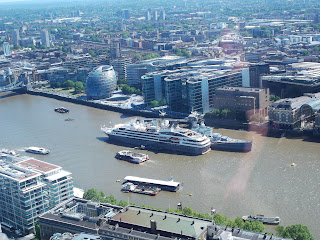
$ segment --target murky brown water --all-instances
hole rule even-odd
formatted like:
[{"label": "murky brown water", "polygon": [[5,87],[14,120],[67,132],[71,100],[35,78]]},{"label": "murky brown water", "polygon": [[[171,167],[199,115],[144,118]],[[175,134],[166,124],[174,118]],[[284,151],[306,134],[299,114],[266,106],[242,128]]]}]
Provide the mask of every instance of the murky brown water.
[{"label": "murky brown water", "polygon": [[[197,157],[141,151],[149,154],[151,160],[141,165],[136,165],[114,159],[115,153],[125,148],[104,142],[105,136],[100,130],[100,126],[104,124],[111,126],[116,123],[129,121],[132,117],[125,116],[121,114],[87,107],[36,96],[24,95],[11,96],[6,94],[0,94],[0,148],[8,148],[22,151],[24,147],[35,146],[48,148],[51,152],[49,156],[37,156],[37,158],[59,165],[72,172],[76,186],[85,189],[93,187],[102,190],[107,194],[113,194],[116,198],[140,204],[150,205],[165,208],[176,208],[176,204],[181,201],[184,206],[190,206],[198,211],[207,212],[213,207],[219,212],[231,218],[249,214],[262,214],[281,217],[283,226],[300,223],[308,225],[314,235],[315,239],[320,239],[320,230],[318,226],[320,222],[320,144],[302,139],[272,138],[261,136],[252,132],[217,129],[222,133],[236,138],[253,139],[254,144],[253,149],[250,153],[236,153],[212,151],[205,155]],[[120,193],[120,184],[115,181],[128,175],[161,179],[167,179],[171,176],[185,184],[181,192],[175,193],[161,192],[157,197],[152,197],[135,194]],[[54,113],[54,107],[63,106],[70,109],[70,113],[66,115]],[[68,117],[76,119],[73,121],[63,121]],[[295,167],[290,166],[292,162],[296,163]]]}]

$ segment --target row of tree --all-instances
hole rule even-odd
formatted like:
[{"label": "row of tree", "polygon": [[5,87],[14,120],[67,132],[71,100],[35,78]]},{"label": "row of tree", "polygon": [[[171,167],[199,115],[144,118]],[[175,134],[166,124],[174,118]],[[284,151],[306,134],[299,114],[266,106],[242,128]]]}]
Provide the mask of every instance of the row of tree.
[{"label": "row of tree", "polygon": [[135,94],[140,95],[142,94],[140,89],[134,88],[136,87],[131,87],[126,84],[122,84],[121,86],[120,84],[120,87],[123,93],[127,95]]},{"label": "row of tree", "polygon": [[158,101],[157,100],[153,100],[150,102],[150,106],[153,107],[163,106],[167,104],[166,100],[164,99]]},{"label": "row of tree", "polygon": [[[213,216],[208,213],[200,213],[194,210],[190,207],[184,207],[181,211],[177,209],[166,209],[165,211],[205,219],[214,220],[217,225],[233,227],[255,232],[265,233],[265,226],[260,222],[243,222],[242,218],[238,217],[233,220],[226,217],[220,214],[216,214]],[[298,225],[287,226],[289,227],[278,226],[276,230],[276,234],[281,237],[290,238],[294,240],[314,240],[314,239],[307,226],[296,224]],[[104,192],[100,191],[100,192],[96,189],[91,188],[85,192],[83,198],[89,200],[107,203],[124,207],[129,205],[129,203],[123,200],[118,201],[113,195],[106,196]],[[144,205],[139,206],[141,207],[158,210],[162,210],[163,209]],[[131,206],[136,204],[130,203]]]},{"label": "row of tree", "polygon": [[85,88],[83,82],[79,81],[74,82],[70,80],[68,80],[62,83],[58,82],[54,83],[51,83],[51,87],[56,88],[62,88],[66,90],[74,89],[74,93],[76,94],[81,93],[85,91]]}]

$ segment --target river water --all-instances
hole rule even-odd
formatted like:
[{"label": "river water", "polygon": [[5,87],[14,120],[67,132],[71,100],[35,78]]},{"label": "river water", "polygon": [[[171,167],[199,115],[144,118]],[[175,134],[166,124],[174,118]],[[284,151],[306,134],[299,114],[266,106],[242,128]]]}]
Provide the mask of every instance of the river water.
[{"label": "river water", "polygon": [[[144,204],[165,209],[170,208],[176,208],[178,202],[182,202],[183,207],[189,206],[200,212],[209,212],[213,208],[230,218],[251,214],[264,214],[270,216],[280,216],[284,226],[301,223],[308,226],[316,239],[320,239],[320,173],[320,144],[307,139],[297,138],[275,138],[265,137],[252,132],[217,129],[217,131],[235,138],[253,140],[253,150],[248,153],[239,153],[212,151],[202,156],[188,156],[140,151],[148,154],[151,160],[140,165],[132,164],[114,159],[115,154],[119,151],[126,148],[105,142],[106,137],[100,130],[100,125],[112,126],[117,123],[130,121],[133,117],[113,112],[88,107],[37,96],[2,93],[0,97],[0,148],[9,148],[17,151],[21,154],[33,156],[23,152],[24,147],[35,146],[48,148],[51,152],[48,156],[36,156],[37,158],[60,166],[73,173],[74,182],[76,186],[85,189],[96,188],[123,200],[138,204]],[[121,180],[128,175],[159,179],[167,179],[173,176],[175,181],[184,182],[184,188],[178,193],[162,192],[155,197],[120,192],[120,184],[116,180]],[[71,110],[67,115],[59,114],[52,111],[59,106],[63,106]],[[75,121],[65,121],[66,118],[73,118]],[[296,163],[296,167],[291,167],[292,162]]]}]

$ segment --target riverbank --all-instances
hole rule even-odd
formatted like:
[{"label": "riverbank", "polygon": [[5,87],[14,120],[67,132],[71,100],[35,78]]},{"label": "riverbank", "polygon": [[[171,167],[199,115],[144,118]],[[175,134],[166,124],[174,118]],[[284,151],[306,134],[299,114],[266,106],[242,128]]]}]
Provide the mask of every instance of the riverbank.
[{"label": "riverbank", "polygon": [[[242,121],[230,119],[207,118],[208,117],[204,119],[207,126],[218,128],[222,128],[236,130],[242,130],[255,132],[264,136],[273,137],[281,137],[285,136],[294,137],[310,137],[316,141],[320,139],[320,135],[307,130],[281,130],[272,128],[266,123],[261,124],[259,123],[250,123],[246,121]],[[129,108],[124,108],[118,107],[95,101],[90,101],[82,99],[77,98],[73,96],[64,94],[60,94],[56,92],[48,92],[36,90],[28,90],[25,88],[20,89],[14,91],[20,93],[46,97],[53,98],[57,100],[64,101],[87,106],[99,109],[107,110],[133,116],[139,116],[149,118],[157,118],[162,117],[160,110],[153,110]],[[187,114],[171,112],[167,112],[165,116],[166,118],[181,119],[185,118],[189,115]]]}]

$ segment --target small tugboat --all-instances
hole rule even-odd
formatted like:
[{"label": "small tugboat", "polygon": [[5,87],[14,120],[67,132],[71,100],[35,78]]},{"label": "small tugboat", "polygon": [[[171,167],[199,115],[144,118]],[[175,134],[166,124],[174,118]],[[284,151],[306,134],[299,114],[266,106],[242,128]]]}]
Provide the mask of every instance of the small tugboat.
[{"label": "small tugboat", "polygon": [[115,157],[116,158],[120,160],[124,160],[130,162],[130,163],[134,163],[138,164],[146,161],[150,159],[149,158],[148,155],[140,153],[136,153],[128,150],[121,150],[123,151],[118,152]]},{"label": "small tugboat", "polygon": [[160,188],[150,186],[142,185],[136,185],[132,183],[128,182],[122,185],[121,191],[124,192],[128,193],[129,192],[143,194],[152,196],[156,196],[161,190]]},{"label": "small tugboat", "polygon": [[258,215],[254,216],[248,215],[250,216],[243,216],[242,218],[244,222],[247,221],[253,222],[254,221],[262,222],[263,224],[278,225],[280,222],[280,217],[266,217],[263,215]]},{"label": "small tugboat", "polygon": [[75,120],[71,118],[67,118],[67,119],[64,120],[66,121],[71,121]]},{"label": "small tugboat", "polygon": [[45,155],[50,153],[50,151],[48,149],[36,147],[30,147],[24,151],[27,151],[25,152],[36,154]]},{"label": "small tugboat", "polygon": [[54,111],[60,113],[68,113],[69,111],[69,110],[63,107],[58,107],[57,109],[56,107]]}]

